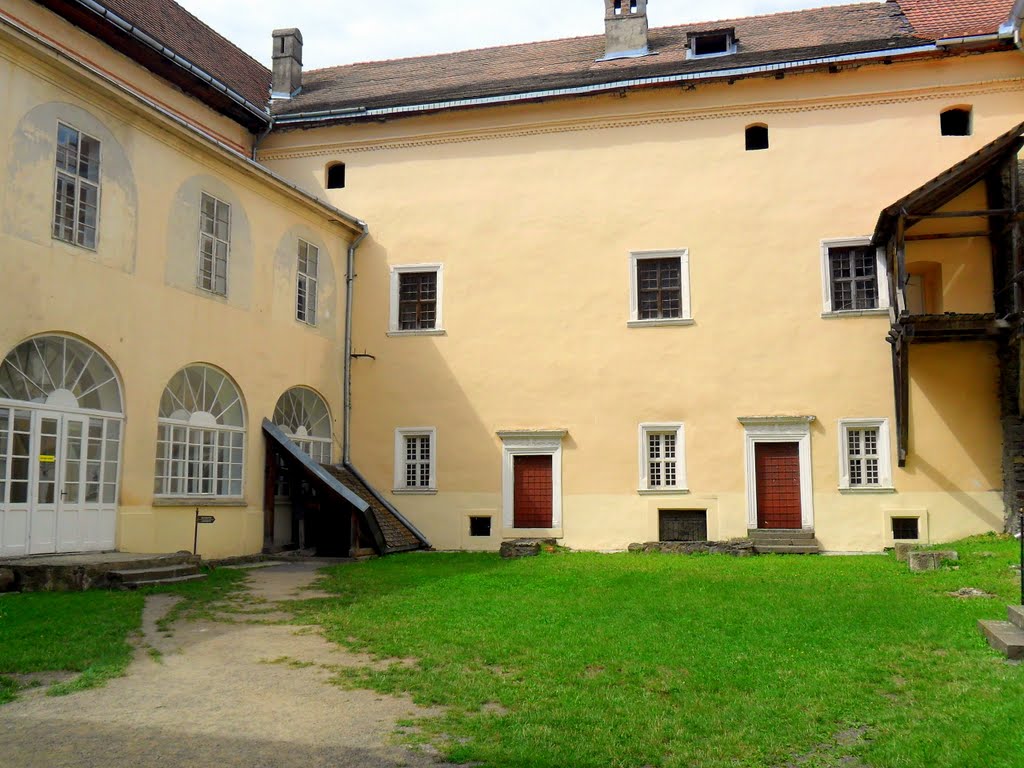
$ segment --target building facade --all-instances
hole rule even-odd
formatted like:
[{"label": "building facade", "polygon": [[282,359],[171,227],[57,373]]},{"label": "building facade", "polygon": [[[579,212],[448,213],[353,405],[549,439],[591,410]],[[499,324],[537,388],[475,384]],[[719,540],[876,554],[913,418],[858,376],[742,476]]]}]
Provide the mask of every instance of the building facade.
[{"label": "building facade", "polygon": [[[638,540],[743,538],[752,529],[811,531],[825,551],[876,551],[904,539],[934,542],[1004,528],[1012,483],[1015,411],[1000,392],[1014,384],[1015,306],[1005,303],[1005,268],[1017,258],[1017,200],[1010,172],[1020,130],[987,154],[985,148],[1024,119],[1024,67],[1016,8],[1007,0],[972,3],[903,0],[648,30],[645,3],[605,3],[606,35],[303,72],[301,32],[274,32],[274,70],[265,71],[204,26],[194,34],[228,52],[195,83],[161,52],[133,48],[77,4],[13,0],[0,25],[0,55],[11,108],[0,118],[8,173],[0,195],[4,263],[0,347],[11,352],[0,371],[0,460],[2,554],[99,548],[160,552],[191,548],[195,508],[217,510],[199,551],[217,557],[303,543],[297,529],[307,499],[282,490],[269,455],[260,421],[266,417],[317,463],[338,465],[337,481],[416,534],[407,548],[496,549],[503,539],[542,535],[579,549],[621,549]],[[945,329],[908,353],[910,318],[947,316],[975,317],[974,335]],[[181,41],[128,3],[104,4],[185,59]],[[303,470],[319,514],[332,514],[330,481]],[[942,191],[879,220],[880,212],[939,177]],[[966,174],[941,175],[981,150]]]}]

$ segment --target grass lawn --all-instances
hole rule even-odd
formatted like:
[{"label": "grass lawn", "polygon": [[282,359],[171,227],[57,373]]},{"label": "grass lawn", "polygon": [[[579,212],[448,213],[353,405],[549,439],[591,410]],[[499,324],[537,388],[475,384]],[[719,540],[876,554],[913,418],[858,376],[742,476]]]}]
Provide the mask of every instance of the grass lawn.
[{"label": "grass lawn", "polygon": [[181,585],[129,592],[99,590],[84,592],[6,594],[0,597],[0,705],[15,698],[21,684],[9,675],[61,671],[81,673],[68,681],[51,686],[47,693],[59,695],[100,685],[110,678],[122,675],[133,657],[134,648],[129,639],[140,631],[145,594],[159,591],[180,594],[185,599],[174,608],[175,615],[186,615],[200,610],[205,603],[221,598],[239,585],[244,576],[242,571],[218,570],[210,573],[206,580]]},{"label": "grass lawn", "polygon": [[[1005,618],[1005,605],[1016,598],[1016,541],[991,535],[959,543],[960,569],[914,575],[891,557],[767,557],[736,559],[720,556],[556,554],[506,562],[491,554],[412,554],[330,569],[323,585],[338,597],[302,603],[300,619],[323,625],[332,640],[386,657],[418,659],[418,663],[341,672],[338,683],[390,692],[409,691],[418,703],[445,705],[446,715],[418,723],[414,733],[437,742],[449,760],[497,766],[786,766],[956,767],[1021,768],[1024,764],[1024,666],[1010,664],[988,648],[974,626],[978,618]],[[967,585],[998,594],[998,600],[958,600],[945,593]]]}]

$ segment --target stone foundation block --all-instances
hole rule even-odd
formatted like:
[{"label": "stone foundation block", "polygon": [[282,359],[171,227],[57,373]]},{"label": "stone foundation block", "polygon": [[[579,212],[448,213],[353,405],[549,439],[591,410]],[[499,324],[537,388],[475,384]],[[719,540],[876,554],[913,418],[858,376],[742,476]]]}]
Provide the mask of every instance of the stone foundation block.
[{"label": "stone foundation block", "polygon": [[909,567],[912,572],[920,572],[938,570],[944,561],[958,561],[958,554],[956,551],[918,551],[909,553],[908,559]]},{"label": "stone foundation block", "polygon": [[0,593],[1,593],[13,590],[15,585],[15,575],[12,569],[6,568],[0,568]]}]

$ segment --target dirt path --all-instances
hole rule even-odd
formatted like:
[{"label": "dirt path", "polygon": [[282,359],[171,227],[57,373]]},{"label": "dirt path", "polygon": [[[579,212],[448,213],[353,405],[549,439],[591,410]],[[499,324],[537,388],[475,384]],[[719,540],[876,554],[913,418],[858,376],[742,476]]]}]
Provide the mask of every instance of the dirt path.
[{"label": "dirt path", "polygon": [[272,603],[312,594],[300,591],[315,578],[315,565],[290,564],[252,570],[249,583],[254,613],[226,613],[216,621],[178,623],[168,638],[157,625],[177,598],[165,596],[149,597],[143,619],[144,637],[128,675],[98,689],[52,698],[32,690],[0,712],[0,766],[15,768],[157,768],[203,765],[246,768],[341,768],[345,766],[433,766],[435,758],[390,743],[397,720],[431,714],[405,698],[388,697],[365,691],[349,691],[328,683],[332,667],[364,664],[367,660],[340,649],[307,629],[263,622],[278,619]]}]

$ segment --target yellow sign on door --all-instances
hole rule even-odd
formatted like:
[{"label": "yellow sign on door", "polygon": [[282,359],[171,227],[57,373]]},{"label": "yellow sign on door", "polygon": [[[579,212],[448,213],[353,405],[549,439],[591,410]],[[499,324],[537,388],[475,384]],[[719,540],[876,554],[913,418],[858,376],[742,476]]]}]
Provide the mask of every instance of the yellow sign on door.
[{"label": "yellow sign on door", "polygon": [[55,463],[55,455],[39,455],[39,463]]}]

